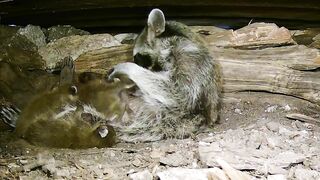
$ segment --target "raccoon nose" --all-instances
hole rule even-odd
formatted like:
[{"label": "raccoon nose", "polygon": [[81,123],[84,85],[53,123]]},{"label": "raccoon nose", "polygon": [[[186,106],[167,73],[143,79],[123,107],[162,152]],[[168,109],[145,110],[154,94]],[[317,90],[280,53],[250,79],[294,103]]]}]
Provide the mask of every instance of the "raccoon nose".
[{"label": "raccoon nose", "polygon": [[148,68],[152,66],[152,60],[150,56],[148,55],[144,55],[139,53],[135,55],[134,58],[134,62],[140,66],[145,67],[143,68]]}]

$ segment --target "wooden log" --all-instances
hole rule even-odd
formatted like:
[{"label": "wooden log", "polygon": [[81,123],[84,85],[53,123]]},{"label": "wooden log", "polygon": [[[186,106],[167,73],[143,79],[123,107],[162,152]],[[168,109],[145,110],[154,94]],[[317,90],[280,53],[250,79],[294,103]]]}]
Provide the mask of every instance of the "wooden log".
[{"label": "wooden log", "polygon": [[[221,63],[224,84],[223,89],[225,93],[245,91],[259,91],[284,94],[301,98],[320,105],[320,71],[316,70],[320,68],[320,52],[316,49],[312,49],[302,45],[289,46],[273,48],[269,48],[258,50],[245,50],[229,48],[209,47],[215,58]],[[79,72],[88,71],[103,73],[107,73],[112,66],[118,63],[132,61],[132,46],[119,46],[92,51],[80,56],[75,62],[76,68]]]},{"label": "wooden log", "polygon": [[286,45],[292,45],[297,43],[292,39],[291,34],[289,30],[283,27],[279,27],[273,23],[254,23],[246,26],[237,30],[225,30],[220,28],[210,27],[204,27],[198,26],[192,27],[192,31],[202,34],[203,38],[209,46],[213,46],[229,48],[249,49],[253,49],[269,47],[276,47]]},{"label": "wooden log", "polygon": [[[259,91],[283,94],[300,98],[320,105],[320,68],[320,53],[318,49],[310,48],[303,45],[295,45],[293,40],[287,37],[288,31],[278,30],[282,28],[275,27],[269,31],[274,32],[279,32],[282,36],[260,36],[252,41],[247,41],[241,44],[242,40],[247,38],[241,38],[238,42],[236,36],[230,36],[230,32],[225,30],[210,27],[204,28],[197,27],[193,29],[207,36],[216,36],[219,34],[220,39],[207,37],[205,39],[211,52],[213,57],[221,63],[224,84],[223,89],[225,93],[231,93],[243,91]],[[132,61],[132,46],[126,45],[91,51],[80,56],[76,61],[76,69],[83,71],[87,69],[105,74],[113,65],[121,62]],[[256,32],[253,34],[261,34],[260,29],[266,34],[270,33],[264,31],[269,28],[258,28],[255,24],[252,28],[240,29],[245,36],[246,33],[250,37],[251,32]],[[262,26],[270,26],[267,24],[259,24]],[[240,33],[234,30],[233,34]],[[209,32],[204,34],[204,30]],[[221,41],[226,42],[224,45]]]},{"label": "wooden log", "polygon": [[284,94],[304,99],[320,105],[320,72],[315,70],[320,67],[320,58],[319,51],[315,49],[310,49],[304,46],[298,45],[294,46],[291,46],[275,48],[268,48],[260,50],[252,50],[226,49],[214,47],[210,47],[211,51],[220,62],[222,66],[224,85],[224,92],[255,91],[263,91]]}]

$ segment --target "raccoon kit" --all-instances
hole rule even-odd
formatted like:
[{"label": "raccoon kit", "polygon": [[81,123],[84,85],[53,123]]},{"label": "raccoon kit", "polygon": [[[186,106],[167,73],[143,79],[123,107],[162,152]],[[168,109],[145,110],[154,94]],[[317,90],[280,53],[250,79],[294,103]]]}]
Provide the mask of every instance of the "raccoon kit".
[{"label": "raccoon kit", "polygon": [[71,85],[74,78],[73,73],[73,63],[67,60],[61,73],[60,86],[50,91],[39,95],[32,100],[22,111],[17,121],[15,132],[18,138],[22,138],[35,145],[64,148],[77,148],[100,147],[109,147],[114,145],[116,136],[113,127],[109,125],[109,121],[115,121],[123,116],[125,107],[119,95],[123,89],[122,83],[107,83],[104,79],[79,76],[85,79],[85,83],[79,83],[76,85]]},{"label": "raccoon kit", "polygon": [[153,141],[165,138],[182,138],[187,137],[199,130],[202,125],[211,125],[218,119],[219,113],[219,105],[221,90],[220,68],[218,62],[211,57],[208,50],[198,36],[194,33],[185,25],[181,23],[172,21],[165,21],[165,17],[162,11],[158,9],[154,9],[150,13],[147,21],[147,25],[142,32],[136,39],[133,52],[135,63],[122,63],[115,66],[108,79],[112,79],[121,76],[126,76],[135,83],[138,89],[138,93],[129,101],[129,106],[132,111],[128,119],[122,118],[126,122],[132,122],[128,125],[117,125],[121,138],[126,141]]}]

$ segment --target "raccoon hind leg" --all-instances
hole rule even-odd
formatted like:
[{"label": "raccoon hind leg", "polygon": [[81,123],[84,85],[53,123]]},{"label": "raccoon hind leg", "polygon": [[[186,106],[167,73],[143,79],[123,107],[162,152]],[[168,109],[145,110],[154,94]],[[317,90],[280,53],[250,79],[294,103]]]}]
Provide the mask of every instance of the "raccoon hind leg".
[{"label": "raccoon hind leg", "polygon": [[210,126],[213,126],[215,122],[219,121],[219,117],[221,106],[221,90],[218,88],[221,86],[214,86],[214,83],[212,83],[211,88],[210,87],[206,94],[205,92],[201,98],[202,102],[203,103],[201,103],[203,114],[206,120],[205,123]]}]

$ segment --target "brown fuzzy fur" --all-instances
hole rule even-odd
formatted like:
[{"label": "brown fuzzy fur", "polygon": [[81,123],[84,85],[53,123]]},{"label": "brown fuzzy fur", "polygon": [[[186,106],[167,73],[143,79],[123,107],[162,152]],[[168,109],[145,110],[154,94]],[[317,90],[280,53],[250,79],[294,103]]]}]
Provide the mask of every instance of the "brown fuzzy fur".
[{"label": "brown fuzzy fur", "polygon": [[[40,94],[32,100],[21,113],[17,122],[15,133],[18,137],[22,138],[35,145],[54,147],[73,148],[104,147],[112,146],[115,142],[115,132],[113,128],[105,123],[114,117],[121,118],[124,110],[119,98],[119,89],[115,83],[111,85],[100,81],[94,81],[78,87],[78,93],[74,95],[70,92],[70,86],[66,85],[55,89],[51,91]],[[103,139],[99,134],[99,128],[104,125],[108,130],[108,135]],[[86,113],[84,109],[85,106],[92,108],[93,109],[100,114]],[[65,107],[75,108],[76,109],[60,116],[58,114],[65,110]]]}]

